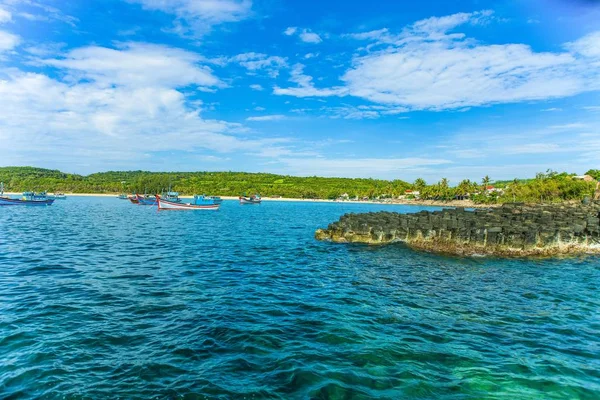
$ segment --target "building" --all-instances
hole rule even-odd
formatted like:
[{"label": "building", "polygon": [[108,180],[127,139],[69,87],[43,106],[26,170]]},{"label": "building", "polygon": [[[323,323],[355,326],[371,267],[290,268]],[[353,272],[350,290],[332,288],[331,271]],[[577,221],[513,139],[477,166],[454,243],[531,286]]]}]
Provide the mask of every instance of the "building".
[{"label": "building", "polygon": [[574,176],[573,179],[578,180],[582,180],[588,182],[592,182],[596,180],[591,176],[589,175],[582,175],[580,176]]}]

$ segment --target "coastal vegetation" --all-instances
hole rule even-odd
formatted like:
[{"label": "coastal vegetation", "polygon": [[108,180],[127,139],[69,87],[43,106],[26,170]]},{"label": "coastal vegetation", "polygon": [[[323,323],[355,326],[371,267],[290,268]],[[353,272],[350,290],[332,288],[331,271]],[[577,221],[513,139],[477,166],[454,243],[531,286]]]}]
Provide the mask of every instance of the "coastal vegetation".
[{"label": "coastal vegetation", "polygon": [[[156,193],[171,189],[187,195],[204,193],[225,196],[235,196],[245,193],[259,193],[265,196],[278,196],[292,198],[319,199],[354,198],[383,199],[398,198],[449,201],[456,199],[469,199],[477,203],[487,204],[513,202],[548,203],[582,199],[587,196],[593,196],[597,181],[580,180],[573,174],[549,170],[530,179],[516,179],[509,181],[493,181],[488,175],[478,182],[466,179],[453,186],[444,178],[435,183],[427,184],[422,178],[410,183],[399,179],[394,180],[310,177],[287,176],[265,173],[221,172],[159,172],[137,171],[111,171],[91,174],[87,176],[34,167],[1,167],[0,172],[0,181],[4,182],[6,191],[19,192],[29,190],[81,193],[116,193],[121,192]],[[585,173],[595,179],[600,178],[600,170],[591,170]]]}]

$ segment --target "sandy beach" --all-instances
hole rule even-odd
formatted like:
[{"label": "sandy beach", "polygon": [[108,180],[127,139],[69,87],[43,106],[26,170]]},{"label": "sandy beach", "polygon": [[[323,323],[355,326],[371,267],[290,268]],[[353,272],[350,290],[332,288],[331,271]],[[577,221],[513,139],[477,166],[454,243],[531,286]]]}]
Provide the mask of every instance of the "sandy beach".
[{"label": "sandy beach", "polygon": [[[387,201],[341,200],[319,199],[286,198],[270,197],[264,197],[261,199],[265,202],[319,202],[332,203],[363,204],[398,205],[430,206],[445,207],[485,208],[499,207],[502,204],[475,204],[469,200],[440,201],[432,200],[399,200]],[[64,193],[68,197],[117,197],[119,193]],[[238,196],[219,196],[225,200],[237,200]],[[23,193],[5,192],[5,195],[15,196],[19,196]],[[192,200],[193,196],[183,195],[179,198]]]}]

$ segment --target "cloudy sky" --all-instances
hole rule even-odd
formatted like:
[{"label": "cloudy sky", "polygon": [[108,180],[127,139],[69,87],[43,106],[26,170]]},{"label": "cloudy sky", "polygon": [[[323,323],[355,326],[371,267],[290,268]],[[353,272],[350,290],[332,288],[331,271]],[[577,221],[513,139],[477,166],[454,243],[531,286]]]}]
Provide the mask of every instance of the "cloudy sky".
[{"label": "cloudy sky", "polygon": [[127,169],[165,171],[228,170],[287,174],[436,180],[445,177],[455,182],[463,178],[479,179],[486,174],[495,179],[531,176],[548,168],[580,173],[600,165],[600,2],[589,0],[430,1],[426,2],[334,0],[329,1],[241,0],[0,0],[0,166],[31,165],[78,173]]}]

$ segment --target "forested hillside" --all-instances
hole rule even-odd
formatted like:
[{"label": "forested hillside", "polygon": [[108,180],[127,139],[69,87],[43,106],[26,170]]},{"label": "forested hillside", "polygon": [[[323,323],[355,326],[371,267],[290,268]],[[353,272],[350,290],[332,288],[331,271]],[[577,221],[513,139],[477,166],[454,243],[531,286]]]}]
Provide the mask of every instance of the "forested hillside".
[{"label": "forested hillside", "polygon": [[314,177],[299,177],[260,173],[226,172],[173,172],[157,173],[142,171],[111,171],[84,176],[59,172],[61,171],[29,167],[0,167],[0,181],[4,182],[6,191],[19,192],[29,190],[53,192],[57,191],[79,193],[115,193],[123,191],[127,192],[154,193],[161,192],[169,188],[184,194],[207,194],[227,196],[237,196],[243,193],[259,193],[264,196],[278,196],[300,198],[335,198],[345,193],[351,196],[370,197],[386,194],[390,196],[396,196],[401,194],[412,185],[400,180],[391,181],[371,179],[330,178]]},{"label": "forested hillside", "polygon": [[[261,173],[225,172],[169,172],[159,173],[143,171],[111,171],[85,176],[58,171],[31,167],[0,167],[0,182],[4,182],[6,191],[19,192],[27,190],[55,192],[90,193],[160,193],[170,188],[185,195],[204,194],[227,196],[237,196],[244,193],[259,193],[264,196],[279,196],[291,198],[306,198],[335,199],[346,193],[351,198],[397,197],[405,194],[408,189],[420,192],[420,198],[447,201],[459,198],[467,198],[479,203],[499,203],[517,201],[532,202],[554,202],[582,199],[587,196],[593,196],[596,183],[576,179],[573,174],[556,172],[549,170],[544,173],[538,173],[535,178],[493,182],[487,175],[479,182],[464,180],[455,186],[450,186],[446,178],[428,185],[422,178],[410,183],[400,180],[355,179],[345,178],[300,177]],[[599,170],[589,170],[588,174],[596,178],[600,177]],[[493,183],[497,188],[490,191],[484,189]]]}]

